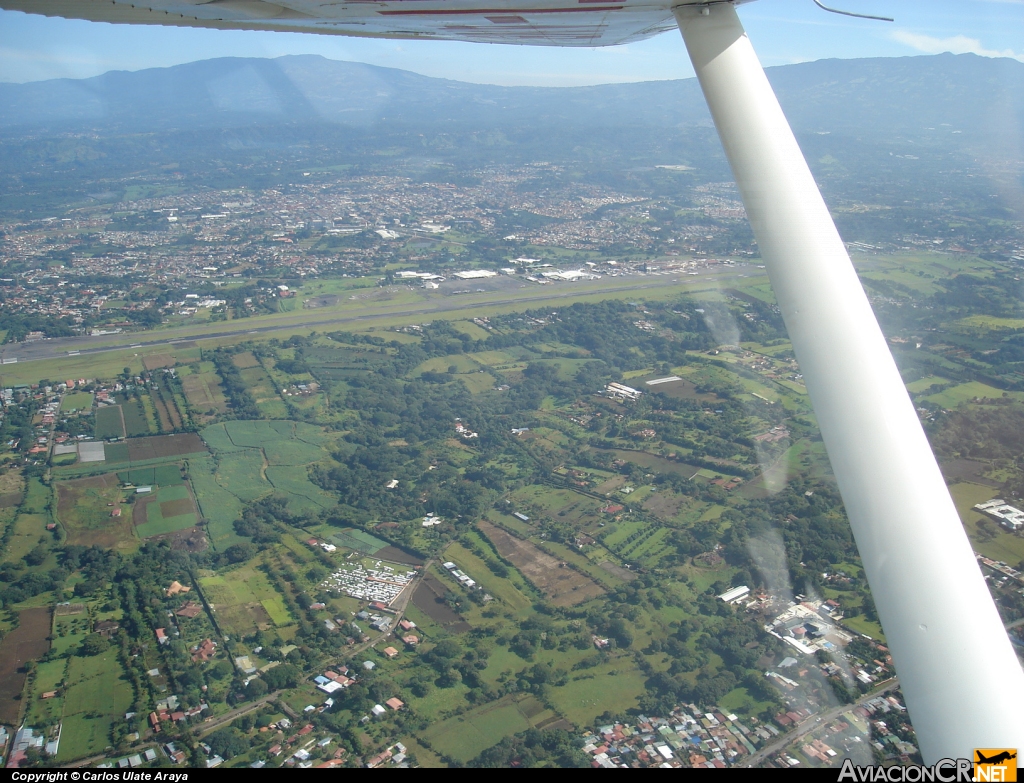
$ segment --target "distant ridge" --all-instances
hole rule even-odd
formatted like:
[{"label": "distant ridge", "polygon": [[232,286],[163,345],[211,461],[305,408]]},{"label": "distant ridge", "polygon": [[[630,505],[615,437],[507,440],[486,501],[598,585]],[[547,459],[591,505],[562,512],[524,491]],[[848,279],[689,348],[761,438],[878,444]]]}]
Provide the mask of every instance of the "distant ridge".
[{"label": "distant ridge", "polygon": [[[0,84],[0,131],[4,136],[89,130],[128,133],[295,124],[326,124],[368,129],[385,125],[460,129],[520,126],[681,128],[711,124],[695,79],[567,88],[499,87],[432,78],[396,69],[303,55],[273,59],[222,58],[132,72],[116,71],[82,80],[61,79],[21,84]],[[971,136],[996,126],[1019,129],[1024,127],[1024,64],[1014,60],[944,54],[932,56],[821,61],[768,68],[769,76],[796,130],[810,132],[853,130],[867,136],[945,126]]]}]

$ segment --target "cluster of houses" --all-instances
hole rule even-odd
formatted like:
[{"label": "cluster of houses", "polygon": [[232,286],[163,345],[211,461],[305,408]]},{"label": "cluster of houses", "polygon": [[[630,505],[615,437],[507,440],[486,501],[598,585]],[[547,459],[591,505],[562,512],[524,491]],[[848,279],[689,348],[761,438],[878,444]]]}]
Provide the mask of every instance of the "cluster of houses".
[{"label": "cluster of houses", "polygon": [[365,568],[359,563],[355,567],[343,568],[335,572],[321,583],[322,588],[337,590],[357,599],[380,603],[389,606],[415,578],[415,571],[400,572],[378,560],[374,567]]},{"label": "cluster of houses", "polygon": [[328,553],[332,553],[337,550],[337,546],[326,541],[320,541],[315,538],[309,538],[306,543],[313,548],[319,547]]},{"label": "cluster of houses", "polygon": [[407,748],[400,742],[389,747],[379,754],[367,759],[365,763],[366,767],[371,769],[389,766],[403,768],[407,768],[408,764],[406,760],[407,756]]},{"label": "cluster of houses", "polygon": [[461,419],[456,419],[455,424],[455,432],[464,439],[469,439],[478,438],[478,433],[466,427],[461,421]]},{"label": "cluster of houses", "polygon": [[772,724],[758,725],[756,719],[751,719],[750,726],[740,722],[737,716],[719,711],[702,714],[694,704],[678,705],[666,718],[639,715],[633,724],[610,724],[584,736],[583,750],[592,756],[592,766],[596,768],[725,768],[735,765],[754,752],[757,746],[781,734]]},{"label": "cluster of houses", "polygon": [[156,709],[149,714],[148,721],[154,733],[159,733],[161,729],[161,724],[167,722],[186,723],[191,719],[200,715],[210,707],[207,703],[201,703],[196,707],[184,708],[179,705],[177,696],[172,695],[156,703]]},{"label": "cluster of houses", "polygon": [[126,769],[139,767],[157,761],[158,755],[155,749],[148,748],[140,753],[99,764],[97,768],[113,768]]},{"label": "cluster of houses", "polygon": [[[842,715],[815,729],[816,737],[809,735],[800,740],[798,744],[776,754],[769,761],[770,765],[781,768],[809,765],[815,767],[835,767],[843,759],[849,757],[855,746],[865,742],[880,753],[902,756],[905,762],[918,750],[914,745],[900,738],[882,719],[887,713],[903,713],[906,709],[894,695],[880,695],[850,709]],[[781,727],[787,730],[812,716],[805,708],[775,715],[774,721]]]},{"label": "cluster of houses", "polygon": [[356,676],[349,677],[350,671],[347,666],[339,666],[337,672],[331,669],[325,670],[323,674],[317,675],[314,679],[318,690],[330,695],[341,689],[348,687],[357,681]]}]

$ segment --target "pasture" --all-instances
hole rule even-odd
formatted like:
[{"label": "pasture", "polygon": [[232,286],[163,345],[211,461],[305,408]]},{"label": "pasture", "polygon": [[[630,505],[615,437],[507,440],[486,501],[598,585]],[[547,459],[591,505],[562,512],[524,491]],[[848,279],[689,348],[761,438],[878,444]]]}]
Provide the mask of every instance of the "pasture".
[{"label": "pasture", "polygon": [[57,482],[57,516],[67,532],[69,545],[99,546],[125,552],[135,551],[138,543],[133,529],[131,515],[124,509],[119,517],[110,516],[113,509],[121,509],[122,494],[116,474],[108,473],[83,478]]},{"label": "pasture", "polygon": [[126,438],[144,436],[157,431],[151,422],[152,416],[147,414],[145,402],[149,400],[149,396],[142,396],[142,403],[138,400],[125,400],[120,406]]},{"label": "pasture", "polygon": [[[273,492],[279,492],[287,498],[289,509],[294,512],[314,512],[333,506],[334,500],[309,480],[308,465],[328,456],[322,445],[330,442],[320,428],[303,423],[288,421],[231,421],[206,427],[200,435],[215,455],[211,462],[195,462],[192,480],[202,516],[222,526],[229,525],[240,513],[242,503],[251,502]],[[227,530],[215,532],[211,524],[211,536],[219,549],[221,540],[230,537]],[[229,500],[224,493],[234,496],[235,502]]]},{"label": "pasture", "polygon": [[242,503],[238,496],[225,489],[218,483],[215,472],[216,468],[215,460],[209,456],[191,458],[188,463],[189,479],[194,491],[201,517],[207,522],[207,532],[216,550],[222,551],[233,544],[245,541],[234,532],[233,521],[241,515]]},{"label": "pasture", "polygon": [[52,538],[45,528],[47,517],[41,514],[18,513],[13,522],[13,528],[5,550],[3,560],[9,562],[16,562],[20,561],[41,542]]},{"label": "pasture", "polygon": [[952,386],[938,393],[924,397],[928,401],[948,409],[955,408],[961,404],[976,399],[997,399],[1007,396],[1019,400],[1024,398],[1024,392],[1006,392],[983,383],[975,381]]},{"label": "pasture", "polygon": [[146,468],[138,468],[117,472],[118,479],[126,483],[131,483],[139,486],[146,485],[170,486],[185,483],[178,464],[162,465]]},{"label": "pasture", "polygon": [[248,351],[236,354],[232,358],[233,364],[239,369],[245,369],[259,367],[260,365],[259,361],[251,351]]},{"label": "pasture", "polygon": [[544,722],[555,714],[530,695],[508,695],[494,701],[471,710],[461,715],[434,724],[420,735],[430,742],[434,750],[464,762],[470,760],[486,749],[498,743],[505,737],[525,730]]},{"label": "pasture", "polygon": [[181,379],[182,386],[189,406],[196,412],[200,414],[208,414],[211,410],[215,413],[224,413],[227,409],[227,402],[220,384],[220,379],[214,371],[202,373],[185,375]]},{"label": "pasture", "polygon": [[204,577],[199,580],[204,594],[213,609],[218,622],[225,631],[237,637],[247,636],[258,630],[284,627],[294,622],[281,597],[254,561],[216,576]]},{"label": "pasture", "polygon": [[73,657],[69,659],[62,735],[57,760],[62,763],[100,752],[110,744],[110,732],[114,722],[121,719],[132,702],[132,689],[118,661],[116,652],[113,648],[99,655],[87,658]]},{"label": "pasture", "polygon": [[25,723],[31,726],[49,726],[56,725],[60,721],[63,711],[64,700],[62,694],[54,698],[42,699],[41,695],[47,692],[58,691],[63,683],[67,662],[64,658],[38,664],[32,690],[26,706]]},{"label": "pasture", "polygon": [[548,699],[551,704],[572,723],[582,726],[590,725],[596,717],[607,710],[613,714],[624,714],[629,710],[636,708],[638,698],[645,693],[645,675],[634,667],[630,659],[618,658],[572,676],[567,684],[550,690]]}]

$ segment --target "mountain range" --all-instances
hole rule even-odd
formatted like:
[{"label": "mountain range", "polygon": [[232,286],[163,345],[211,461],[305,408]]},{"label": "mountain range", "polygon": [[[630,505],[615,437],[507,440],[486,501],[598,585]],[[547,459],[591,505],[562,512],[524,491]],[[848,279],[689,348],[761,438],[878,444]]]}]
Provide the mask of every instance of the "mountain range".
[{"label": "mountain range", "polygon": [[[272,59],[219,58],[165,68],[111,72],[85,80],[59,79],[22,84],[0,83],[0,133],[6,136],[91,130],[120,133],[137,133],[294,124],[329,124],[364,130],[394,125],[460,129],[556,126],[562,128],[668,128],[708,126],[711,121],[695,79],[565,88],[499,87],[432,78],[401,70],[305,55]],[[969,55],[946,55],[821,61],[768,68],[767,73],[793,126],[799,132],[850,132],[870,136],[948,128],[972,137],[985,136],[994,128],[1024,128],[1024,63]]]}]

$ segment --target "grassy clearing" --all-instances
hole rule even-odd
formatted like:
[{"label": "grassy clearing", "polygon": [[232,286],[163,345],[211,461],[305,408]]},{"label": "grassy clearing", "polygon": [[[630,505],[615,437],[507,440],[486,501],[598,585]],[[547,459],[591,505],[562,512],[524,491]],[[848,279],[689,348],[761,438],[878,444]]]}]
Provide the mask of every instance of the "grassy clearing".
[{"label": "grassy clearing", "polygon": [[60,408],[61,412],[67,412],[84,410],[86,411],[91,410],[93,399],[93,394],[85,392],[72,392],[65,395],[62,400]]},{"label": "grassy clearing", "polygon": [[225,631],[237,636],[243,636],[274,627],[280,628],[294,623],[284,604],[281,596],[271,585],[263,572],[258,569],[255,561],[220,575],[199,579],[204,593],[214,610],[219,624],[224,627]]},{"label": "grassy clearing", "polygon": [[952,326],[963,326],[990,331],[1011,331],[1024,329],[1024,319],[1002,318],[994,316],[982,315],[973,315],[955,322]]},{"label": "grassy clearing", "polygon": [[42,662],[37,665],[35,680],[25,718],[26,725],[35,726],[50,726],[55,725],[59,722],[63,712],[64,700],[62,696],[46,699],[42,699],[42,694],[58,690],[63,682],[67,663],[64,659]]},{"label": "grassy clearing", "polygon": [[8,562],[19,562],[42,541],[50,538],[49,534],[45,529],[47,518],[41,514],[19,514],[14,521],[14,528],[5,553],[4,560]]},{"label": "grassy clearing", "polygon": [[333,498],[310,481],[307,468],[304,466],[284,467],[267,467],[265,476],[276,491],[289,495],[288,506],[289,510],[305,512],[313,512],[332,507],[336,502]]},{"label": "grassy clearing", "polygon": [[606,710],[615,713],[623,713],[636,708],[638,699],[645,691],[645,676],[626,659],[617,659],[585,671],[563,686],[550,689],[549,702],[569,720],[578,725],[590,725],[595,718]]},{"label": "grassy clearing", "polygon": [[483,340],[489,337],[491,334],[479,326],[469,321],[457,321],[452,324],[453,329],[461,333],[469,335],[473,340]]},{"label": "grassy clearing", "polygon": [[993,559],[1003,561],[1015,567],[1024,560],[1024,538],[1008,532],[972,508],[976,504],[998,497],[997,490],[993,488],[968,482],[959,482],[950,486],[950,492],[974,548],[978,552]]},{"label": "grassy clearing", "polygon": [[[273,421],[234,421],[209,426],[201,432],[202,438],[215,454],[213,462],[196,462],[193,484],[202,515],[211,522],[210,534],[219,548],[218,540],[232,537],[227,528],[240,512],[242,503],[255,501],[273,491],[288,495],[290,508],[295,511],[314,512],[334,506],[334,500],[309,480],[307,465],[326,457],[327,453],[321,446],[330,440],[319,427],[297,422],[277,420]],[[225,494],[235,497],[233,503]]]},{"label": "grassy clearing", "polygon": [[[57,482],[57,516],[67,531],[69,544],[93,545],[117,549],[124,552],[132,551],[139,545],[132,524],[132,516],[121,504],[122,494],[116,474],[108,473],[74,480]],[[122,513],[118,517],[112,516],[112,511],[120,509]]]},{"label": "grassy clearing", "polygon": [[[147,413],[147,407],[141,402],[137,400],[130,400],[125,402],[120,406],[124,422],[124,430],[127,437],[136,437],[143,436],[158,432],[155,422],[154,417]],[[145,396],[143,401],[149,401],[151,397]]]},{"label": "grassy clearing", "polygon": [[951,382],[947,379],[939,376],[930,375],[911,382],[906,384],[907,390],[913,394],[918,394],[926,391],[935,385],[945,385]]},{"label": "grassy clearing", "polygon": [[1007,396],[1017,400],[1024,399],[1024,392],[1007,392],[977,381],[950,387],[941,392],[925,397],[928,401],[948,409],[954,408],[963,403],[968,402],[976,398],[985,399],[995,399]]},{"label": "grassy clearing", "polygon": [[68,663],[68,688],[65,700],[64,723],[57,761],[65,762],[100,752],[110,744],[110,731],[114,721],[120,718],[131,705],[131,688],[125,677],[114,651],[112,649],[104,654],[88,658],[72,657]]},{"label": "grassy clearing", "polygon": [[221,455],[216,459],[218,483],[244,502],[251,502],[267,494],[270,488],[263,475],[263,457],[258,450],[246,450],[244,451]]},{"label": "grassy clearing", "polygon": [[506,696],[496,701],[474,709],[462,715],[435,724],[421,734],[440,753],[467,762],[485,749],[497,743],[504,737],[530,728],[531,723],[511,697]]}]

